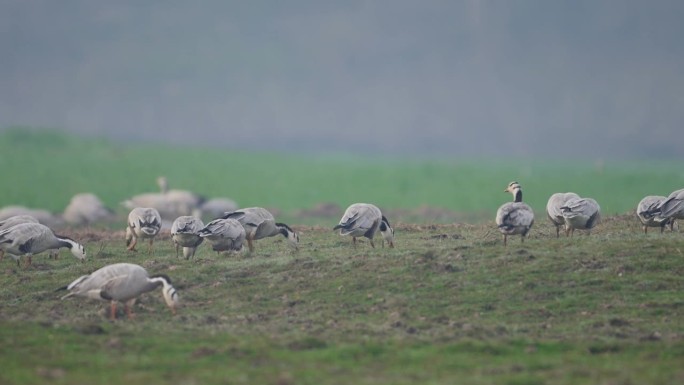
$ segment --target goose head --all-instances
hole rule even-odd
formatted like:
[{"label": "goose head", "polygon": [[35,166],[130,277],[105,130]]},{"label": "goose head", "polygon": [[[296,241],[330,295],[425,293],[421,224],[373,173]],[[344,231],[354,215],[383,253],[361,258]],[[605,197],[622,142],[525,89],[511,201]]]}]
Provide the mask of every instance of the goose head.
[{"label": "goose head", "polygon": [[508,192],[512,194],[514,197],[514,201],[517,202],[522,202],[522,189],[520,185],[517,181],[513,181],[508,184],[508,185],[504,192]]},{"label": "goose head", "polygon": [[287,225],[283,223],[276,223],[276,227],[280,230],[281,234],[286,237],[289,243],[293,248],[298,249],[299,239],[299,235],[292,229]]},{"label": "goose head", "polygon": [[180,299],[177,292],[171,283],[171,279],[167,276],[162,274],[150,277],[150,281],[162,283],[162,291],[163,297],[172,314],[176,315],[176,310],[180,303]]},{"label": "goose head", "polygon": [[379,229],[383,237],[384,241],[388,242],[390,248],[394,248],[394,230],[391,226],[388,220],[385,216],[382,216],[381,224]]}]

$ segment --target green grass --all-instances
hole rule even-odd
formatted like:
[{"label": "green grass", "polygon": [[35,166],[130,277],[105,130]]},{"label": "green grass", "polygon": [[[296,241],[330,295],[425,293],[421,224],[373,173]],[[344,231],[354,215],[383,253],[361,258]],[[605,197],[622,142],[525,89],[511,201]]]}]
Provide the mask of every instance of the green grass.
[{"label": "green grass", "polygon": [[[154,178],[165,174],[174,187],[191,189],[209,196],[229,196],[242,204],[281,208],[301,237],[300,252],[291,253],[282,237],[258,241],[255,255],[218,256],[202,244],[194,260],[176,259],[167,234],[157,241],[156,255],[126,253],[121,230],[64,229],[66,234],[85,243],[90,259],[80,264],[64,250],[59,261],[36,255],[33,268],[18,268],[10,258],[0,262],[0,384],[37,384],[179,383],[184,384],[544,384],[672,384],[684,382],[683,238],[680,232],[643,234],[633,214],[628,213],[645,194],[665,194],[682,186],[681,165],[666,162],[574,163],[530,161],[406,160],[334,155],[318,157],[187,148],[144,144],[128,145],[15,129],[0,135],[0,166],[6,177],[0,193],[0,205],[19,204],[61,211],[73,194],[90,190],[113,207],[128,195],[155,190]],[[172,318],[157,292],[142,296],[136,306],[137,319],[107,321],[105,303],[73,298],[61,302],[55,289],[102,266],[121,261],[140,263],[151,272],[171,275],[185,305]],[[353,249],[351,241],[329,231],[338,218],[301,218],[295,211],[326,201],[344,206],[362,200],[395,210],[396,249],[372,248],[365,241]],[[599,200],[605,218],[592,235],[558,239],[542,213],[550,193],[570,190]],[[502,189],[513,178],[521,182],[538,218],[525,244],[513,238],[505,249],[491,218],[499,205],[511,199]],[[423,205],[451,209],[477,221],[438,220],[417,210],[400,217],[401,209],[414,209]]]},{"label": "green grass", "polygon": [[[423,206],[436,207],[469,214],[467,220],[493,217],[497,207],[512,198],[501,191],[513,179],[523,184],[525,199],[540,216],[544,212],[547,199],[553,192],[570,191],[596,198],[605,214],[623,213],[634,209],[643,195],[666,194],[684,185],[684,176],[679,162],[607,162],[599,165],[586,161],[570,162],[535,160],[468,160],[462,159],[436,160],[394,159],[345,155],[314,156],[272,153],[253,153],[229,150],[174,147],[148,144],[119,144],[17,128],[0,135],[0,168],[10,175],[0,192],[0,205],[19,204],[61,212],[74,194],[87,191],[95,193],[111,207],[118,208],[119,202],[134,194],[157,190],[155,180],[158,175],[167,175],[172,187],[193,190],[208,197],[229,196],[244,207],[259,206],[281,209],[290,217],[299,209],[310,208],[321,202],[333,202],[344,208],[353,202],[373,202],[385,209],[413,209]],[[410,221],[441,222],[437,217],[414,214]]]},{"label": "green grass", "polygon": [[[195,260],[176,259],[168,237],[158,240],[156,255],[126,253],[121,235],[82,229],[70,235],[78,239],[88,239],[89,260],[80,264],[65,251],[59,261],[37,256],[31,269],[16,268],[12,261],[4,261],[0,282],[0,383],[31,384],[46,382],[57,384],[151,383],[312,384],[380,383],[559,384],[672,384],[684,381],[684,322],[682,234],[666,232],[643,235],[632,216],[608,217],[591,236],[555,239],[550,225],[540,220],[524,245],[514,238],[506,249],[492,225],[402,225],[397,228],[397,248],[371,248],[365,241],[353,249],[350,239],[340,237],[323,227],[300,227],[302,241],[299,253],[291,253],[282,237],[258,241],[255,255],[217,255],[202,244]],[[184,304],[175,318],[170,315],[157,291],[143,296],[135,308],[136,320],[126,320],[122,312],[116,322],[107,321],[105,303],[73,298],[61,302],[54,289],[101,266],[120,261],[138,262],[153,272],[170,274]]]}]

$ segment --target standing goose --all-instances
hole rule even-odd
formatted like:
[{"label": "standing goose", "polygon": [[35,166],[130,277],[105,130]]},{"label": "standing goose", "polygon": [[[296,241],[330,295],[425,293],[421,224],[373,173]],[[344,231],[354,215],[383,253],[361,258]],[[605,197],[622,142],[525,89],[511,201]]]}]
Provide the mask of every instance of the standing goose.
[{"label": "standing goose", "polygon": [[27,257],[27,266],[31,265],[33,254],[37,254],[47,250],[63,248],[61,247],[69,248],[74,256],[83,261],[86,257],[85,247],[72,239],[64,236],[55,235],[53,231],[47,226],[37,223],[22,223],[1,231],[0,232],[0,248],[6,253],[11,255],[18,263],[21,256]]},{"label": "standing goose", "polygon": [[199,234],[199,232],[204,226],[203,222],[200,219],[193,216],[179,216],[173,223],[171,229],[171,236],[176,249],[176,257],[178,257],[179,252],[179,248],[183,247],[183,254],[186,259],[193,258],[197,247],[202,243],[203,239]]},{"label": "standing goose", "polygon": [[530,206],[522,201],[522,189],[518,182],[512,181],[503,192],[510,192],[514,197],[514,201],[506,203],[499,207],[496,214],[496,223],[500,232],[503,234],[505,246],[507,243],[507,236],[521,234],[521,242],[524,242],[524,238],[528,233],[534,222],[534,213]]},{"label": "standing goose", "polygon": [[572,198],[566,202],[566,203],[561,209],[565,222],[566,232],[566,236],[574,235],[575,229],[586,230],[590,230],[600,222],[600,207],[594,199],[590,198]]},{"label": "standing goose", "polygon": [[556,229],[557,238],[559,237],[560,227],[564,225],[565,221],[561,209],[569,199],[575,198],[579,198],[579,196],[571,191],[566,193],[556,193],[551,196],[548,201],[546,208],[548,217],[554,225]]},{"label": "standing goose", "polygon": [[651,195],[643,198],[638,204],[636,212],[637,216],[641,222],[645,234],[647,231],[648,227],[660,227],[661,233],[663,232],[665,226],[669,224],[671,229],[673,230],[674,218],[664,218],[660,215],[659,208],[662,203],[668,199],[664,196],[655,196]]},{"label": "standing goose", "polygon": [[246,237],[245,229],[241,223],[232,218],[224,219],[219,218],[210,222],[198,232],[199,236],[208,240],[212,245],[212,249],[218,253],[222,251],[241,251],[243,247],[243,243]]},{"label": "standing goose", "polygon": [[253,241],[267,237],[275,236],[281,234],[288,240],[290,245],[296,249],[298,248],[299,238],[297,233],[284,223],[276,223],[272,214],[264,208],[256,207],[252,207],[230,212],[225,214],[221,219],[227,219],[231,218],[237,220],[244,228],[250,252],[254,251]]},{"label": "standing goose", "polygon": [[352,237],[353,245],[356,246],[356,237],[364,237],[368,238],[372,247],[374,248],[373,237],[379,229],[383,237],[383,247],[386,240],[390,248],[394,247],[393,241],[394,235],[394,231],[386,217],[382,215],[381,210],[376,206],[372,204],[362,203],[356,203],[351,205],[347,208],[340,221],[332,230],[340,230],[340,235],[349,235]]},{"label": "standing goose", "polygon": [[150,276],[144,268],[136,264],[124,263],[118,263],[103,267],[89,275],[85,275],[75,280],[67,286],[63,287],[57,290],[67,290],[71,292],[62,297],[61,300],[74,296],[110,301],[110,317],[113,321],[116,317],[116,302],[123,302],[126,314],[130,320],[133,316],[131,309],[137,298],[144,293],[149,292],[161,286],[164,300],[174,315],[179,301],[178,294],[172,285],[169,277],[163,274]]},{"label": "standing goose", "polygon": [[161,229],[161,218],[159,212],[153,208],[135,208],[129,213],[126,231],[126,244],[129,251],[136,251],[135,248],[138,238],[145,239],[149,239],[148,253],[152,253],[154,239]]}]

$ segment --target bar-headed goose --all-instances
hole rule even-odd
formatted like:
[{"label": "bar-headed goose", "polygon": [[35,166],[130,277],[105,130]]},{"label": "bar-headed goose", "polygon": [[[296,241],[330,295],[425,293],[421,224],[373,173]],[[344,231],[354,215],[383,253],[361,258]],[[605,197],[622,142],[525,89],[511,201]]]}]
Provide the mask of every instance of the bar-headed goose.
[{"label": "bar-headed goose", "polygon": [[546,208],[548,217],[555,227],[556,231],[557,238],[559,237],[560,227],[564,225],[565,221],[561,209],[569,199],[575,198],[579,198],[579,196],[571,191],[566,193],[554,193],[548,200]]},{"label": "bar-headed goose", "polygon": [[119,263],[108,265],[88,275],[84,275],[58,290],[67,290],[71,292],[62,297],[62,300],[72,296],[82,297],[106,301],[110,301],[110,317],[113,321],[116,317],[116,302],[124,302],[124,308],[129,320],[134,316],[131,309],[138,296],[162,286],[163,298],[173,314],[176,314],[176,308],[179,302],[179,297],[168,276],[162,274],[149,276],[147,271],[139,265],[127,263]]},{"label": "bar-headed goose", "polygon": [[660,216],[659,206],[668,198],[664,196],[655,196],[651,195],[643,198],[638,204],[636,212],[637,216],[641,222],[644,233],[647,233],[648,227],[660,227],[661,234],[662,233],[666,225],[670,225],[671,230],[672,230],[675,218],[664,218]]},{"label": "bar-headed goose", "polygon": [[68,237],[56,235],[49,227],[38,223],[21,223],[7,229],[0,231],[0,248],[6,253],[11,255],[18,263],[21,256],[27,257],[27,267],[32,263],[32,255],[48,250],[63,248],[68,248],[77,259],[84,260],[86,257],[86,252],[84,246]]},{"label": "bar-headed goose", "polygon": [[566,236],[574,235],[575,229],[586,230],[590,230],[596,226],[600,221],[600,206],[593,198],[572,198],[566,202],[564,206],[561,209],[565,222],[566,232]]},{"label": "bar-headed goose", "polygon": [[171,227],[171,237],[176,249],[176,256],[178,258],[179,250],[182,246],[184,258],[188,259],[193,258],[197,247],[202,243],[203,239],[199,234],[199,231],[204,227],[204,223],[200,219],[193,216],[179,216],[173,223]]},{"label": "bar-headed goose", "polygon": [[288,240],[290,245],[296,249],[298,248],[299,238],[297,233],[284,223],[277,223],[271,213],[265,209],[260,207],[253,207],[251,208],[246,208],[231,212],[225,214],[222,218],[225,219],[231,218],[237,220],[244,227],[250,252],[254,251],[253,241],[267,237],[275,236],[279,234],[284,236]]},{"label": "bar-headed goose", "polygon": [[126,232],[126,244],[129,251],[136,251],[135,248],[138,238],[145,239],[149,239],[148,253],[152,254],[153,243],[154,239],[159,232],[162,224],[159,212],[153,208],[135,208],[129,213],[128,218]]},{"label": "bar-headed goose", "polygon": [[212,245],[212,249],[218,253],[222,251],[241,251],[243,247],[243,243],[246,237],[245,229],[241,223],[236,220],[231,218],[225,219],[219,218],[210,222],[198,232],[199,236],[206,239]]},{"label": "bar-headed goose", "polygon": [[378,229],[383,236],[383,247],[384,241],[388,242],[390,248],[394,247],[393,241],[394,235],[394,231],[389,222],[378,207],[372,204],[362,203],[356,203],[349,206],[346,210],[338,224],[332,230],[340,230],[340,235],[348,235],[352,237],[353,246],[356,246],[356,237],[364,237],[368,238],[372,247],[374,247],[373,238]]},{"label": "bar-headed goose", "polygon": [[528,233],[534,222],[534,213],[530,206],[522,201],[522,189],[518,182],[512,181],[503,192],[510,192],[514,197],[514,201],[503,204],[497,211],[496,218],[496,223],[499,230],[503,235],[505,246],[507,243],[507,236],[521,234],[521,242],[524,242],[524,238]]},{"label": "bar-headed goose", "polygon": [[665,218],[680,219],[684,219],[684,189],[680,189],[673,192],[662,202],[659,208],[659,212],[661,217]]},{"label": "bar-headed goose", "polygon": [[72,225],[86,225],[112,219],[114,216],[114,212],[105,206],[103,202],[94,194],[90,193],[80,193],[73,196],[62,214],[62,218],[68,223]]}]

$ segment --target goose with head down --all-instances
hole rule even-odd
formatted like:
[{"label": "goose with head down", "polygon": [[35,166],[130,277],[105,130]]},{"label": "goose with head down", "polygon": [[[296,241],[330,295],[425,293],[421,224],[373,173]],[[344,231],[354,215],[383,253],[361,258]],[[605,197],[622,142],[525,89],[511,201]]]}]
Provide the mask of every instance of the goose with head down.
[{"label": "goose with head down", "polygon": [[566,193],[556,193],[551,196],[548,201],[546,208],[548,217],[555,227],[556,231],[557,239],[560,233],[560,229],[565,223],[565,218],[563,217],[561,209],[569,199],[578,198],[580,197],[571,191]]},{"label": "goose with head down", "polygon": [[673,229],[675,218],[663,218],[660,214],[659,208],[663,202],[667,200],[667,197],[650,195],[643,198],[638,204],[636,211],[637,216],[642,224],[643,233],[647,233],[649,227],[660,227],[661,234],[665,228],[669,223],[671,231]]},{"label": "goose with head down", "polygon": [[600,207],[596,200],[589,198],[571,198],[561,207],[561,211],[564,218],[566,231],[566,236],[574,235],[574,231],[577,229],[582,230],[588,230],[589,235],[591,231],[600,221]]},{"label": "goose with head down", "polygon": [[63,248],[68,248],[77,259],[84,260],[86,257],[86,252],[84,246],[68,237],[57,235],[47,226],[37,223],[22,223],[0,231],[0,249],[14,258],[18,264],[21,256],[27,257],[27,267],[31,264],[33,255],[48,250]]},{"label": "goose with head down", "polygon": [[119,263],[108,265],[88,275],[81,276],[68,285],[57,290],[66,290],[70,292],[61,298],[61,300],[74,296],[96,299],[110,302],[110,317],[113,321],[116,317],[117,302],[123,302],[125,311],[129,319],[133,318],[132,307],[139,296],[162,286],[163,298],[173,314],[176,314],[176,308],[179,302],[179,297],[168,276],[162,274],[149,276],[147,271],[139,265],[127,263]]},{"label": "goose with head down", "polygon": [[374,247],[373,239],[376,232],[380,231],[383,237],[383,247],[386,240],[390,248],[394,248],[394,231],[389,222],[378,207],[372,204],[362,203],[356,203],[349,206],[346,210],[338,224],[332,230],[340,230],[340,235],[347,235],[352,237],[353,246],[356,246],[356,238],[361,237],[368,238],[371,246]]},{"label": "goose with head down", "polygon": [[135,248],[138,239],[149,239],[148,253],[152,254],[153,248],[153,243],[154,239],[160,231],[162,223],[160,214],[155,208],[135,208],[129,213],[126,230],[126,244],[129,251],[136,251]]},{"label": "goose with head down", "polygon": [[279,234],[285,237],[293,248],[298,249],[299,236],[294,230],[284,223],[277,223],[273,215],[266,209],[259,207],[251,207],[229,212],[224,215],[221,219],[236,219],[244,228],[250,252],[253,252],[254,248],[253,242],[259,239],[279,235]]},{"label": "goose with head down", "polygon": [[182,248],[183,254],[186,259],[194,257],[197,247],[202,243],[203,239],[199,234],[199,232],[204,226],[203,222],[199,218],[192,216],[179,216],[173,223],[171,227],[171,237],[176,249],[176,257],[178,257],[179,249]]},{"label": "goose with head down", "polygon": [[663,218],[675,220],[678,219],[684,219],[684,189],[673,191],[653,212]]},{"label": "goose with head down", "polygon": [[504,244],[507,245],[507,236],[512,235],[521,235],[521,242],[523,242],[529,231],[534,223],[534,213],[530,206],[522,201],[522,188],[518,182],[512,181],[504,191],[512,194],[515,201],[503,204],[497,211],[495,220],[499,231],[503,234]]}]

